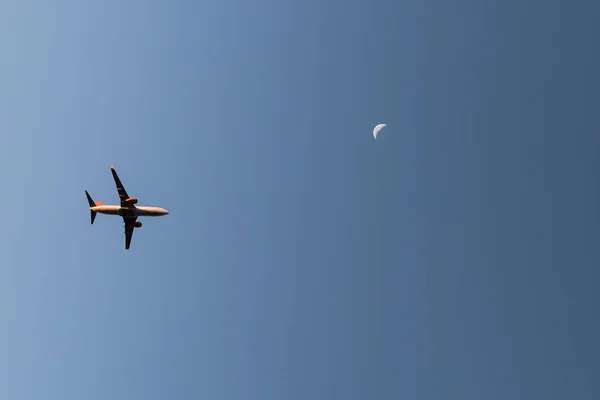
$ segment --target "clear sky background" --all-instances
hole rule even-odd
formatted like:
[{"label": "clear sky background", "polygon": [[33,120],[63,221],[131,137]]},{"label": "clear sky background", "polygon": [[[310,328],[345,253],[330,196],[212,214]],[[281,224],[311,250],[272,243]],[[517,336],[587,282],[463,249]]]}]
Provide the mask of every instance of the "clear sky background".
[{"label": "clear sky background", "polygon": [[[3,217],[0,223],[0,398],[9,400],[254,399],[426,399],[600,399],[600,294],[600,178],[600,59],[598,49],[600,6],[594,1],[383,0],[379,1],[304,0],[110,1],[4,1],[0,7],[0,154]],[[100,214],[91,226],[84,191],[110,205],[118,201],[108,166],[114,164],[128,192],[143,204],[168,208],[170,216],[142,220],[144,227],[135,231],[130,251],[125,251],[122,220]],[[370,133],[377,123],[388,123],[376,142]]]}]

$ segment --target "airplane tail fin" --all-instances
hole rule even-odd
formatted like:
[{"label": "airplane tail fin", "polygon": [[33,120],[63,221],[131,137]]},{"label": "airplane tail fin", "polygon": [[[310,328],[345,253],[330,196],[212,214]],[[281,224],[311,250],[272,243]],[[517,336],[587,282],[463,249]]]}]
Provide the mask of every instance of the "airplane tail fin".
[{"label": "airplane tail fin", "polygon": [[[91,197],[87,191],[85,191],[90,208],[96,206],[96,204]],[[97,214],[98,213],[90,209],[91,215],[91,224],[93,224]]]}]

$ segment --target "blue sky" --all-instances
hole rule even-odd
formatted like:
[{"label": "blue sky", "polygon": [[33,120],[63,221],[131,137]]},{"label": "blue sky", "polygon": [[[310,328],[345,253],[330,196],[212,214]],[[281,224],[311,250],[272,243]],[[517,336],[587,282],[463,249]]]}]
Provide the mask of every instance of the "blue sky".
[{"label": "blue sky", "polygon": [[[596,53],[600,7],[592,2],[460,1],[365,2],[317,1],[92,2],[62,0],[50,5],[44,2],[5,1],[0,7],[0,166],[3,172],[3,216],[0,234],[0,397],[8,399],[357,399],[596,399],[600,394],[598,291],[600,257],[599,204],[600,59]],[[171,211],[167,217],[145,220],[125,252],[122,221],[101,214],[91,226],[84,191],[107,204],[118,202],[109,167],[114,164],[128,192],[143,204],[162,206]],[[376,123],[388,124],[376,142],[370,134]]]}]

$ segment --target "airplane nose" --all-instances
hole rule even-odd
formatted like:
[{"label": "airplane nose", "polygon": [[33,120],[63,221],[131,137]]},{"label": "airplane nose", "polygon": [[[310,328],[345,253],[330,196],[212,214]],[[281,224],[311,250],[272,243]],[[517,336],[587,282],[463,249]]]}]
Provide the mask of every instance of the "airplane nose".
[{"label": "airplane nose", "polygon": [[170,213],[165,209],[163,209],[164,215],[168,215]]}]

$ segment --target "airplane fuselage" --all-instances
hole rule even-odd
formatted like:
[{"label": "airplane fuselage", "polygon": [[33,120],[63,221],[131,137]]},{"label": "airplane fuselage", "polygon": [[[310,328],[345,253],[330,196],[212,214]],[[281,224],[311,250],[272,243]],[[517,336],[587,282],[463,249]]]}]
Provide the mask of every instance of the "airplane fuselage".
[{"label": "airplane fuselage", "polygon": [[137,206],[133,208],[122,207],[118,205],[102,205],[98,206],[90,207],[90,210],[98,213],[110,215],[115,215],[131,217],[155,217],[167,215],[168,211],[164,208],[148,206]]}]

